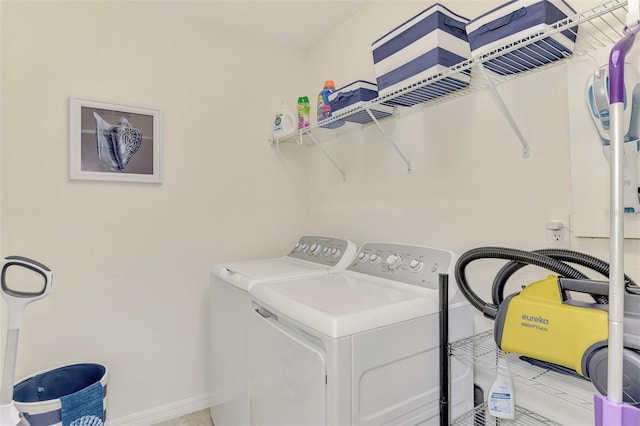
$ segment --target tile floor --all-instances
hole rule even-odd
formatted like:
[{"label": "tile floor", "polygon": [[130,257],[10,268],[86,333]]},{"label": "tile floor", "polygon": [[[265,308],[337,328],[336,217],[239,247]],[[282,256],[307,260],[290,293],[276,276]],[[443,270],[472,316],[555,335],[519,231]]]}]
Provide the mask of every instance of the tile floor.
[{"label": "tile floor", "polygon": [[213,422],[211,420],[208,408],[179,418],[159,423],[154,426],[213,426]]}]

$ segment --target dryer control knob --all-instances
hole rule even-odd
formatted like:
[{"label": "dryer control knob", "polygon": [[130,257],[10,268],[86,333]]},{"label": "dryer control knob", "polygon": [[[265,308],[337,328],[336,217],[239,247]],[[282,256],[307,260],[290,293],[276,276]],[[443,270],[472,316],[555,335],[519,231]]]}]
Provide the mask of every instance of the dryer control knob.
[{"label": "dryer control knob", "polygon": [[423,266],[423,261],[421,260],[416,259],[412,259],[409,264],[409,266],[412,272],[417,272],[421,270]]},{"label": "dryer control knob", "polygon": [[399,255],[395,254],[390,254],[386,259],[386,263],[389,270],[395,270],[399,267],[400,267],[403,262],[403,258]]},{"label": "dryer control knob", "polygon": [[313,255],[317,255],[321,253],[322,249],[322,246],[319,244],[313,244],[310,249],[310,250]]},{"label": "dryer control knob", "polygon": [[332,252],[332,256],[337,258],[338,257],[342,254],[341,250],[336,248],[333,248],[331,254]]},{"label": "dryer control knob", "polygon": [[364,252],[360,252],[358,255],[358,260],[363,263],[367,261],[369,259],[369,255],[368,254]]}]

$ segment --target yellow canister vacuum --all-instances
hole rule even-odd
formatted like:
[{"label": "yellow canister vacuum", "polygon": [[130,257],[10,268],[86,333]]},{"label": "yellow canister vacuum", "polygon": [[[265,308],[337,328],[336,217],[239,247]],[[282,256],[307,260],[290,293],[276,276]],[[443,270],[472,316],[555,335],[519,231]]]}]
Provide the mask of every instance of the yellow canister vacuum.
[{"label": "yellow canister vacuum", "polygon": [[[518,354],[528,361],[546,368],[583,377],[589,379],[600,393],[606,395],[607,389],[608,329],[608,302],[609,286],[607,282],[593,280],[571,265],[578,265],[609,277],[609,266],[606,262],[586,254],[568,250],[545,249],[531,252],[499,247],[485,247],[471,250],[460,256],[455,269],[456,280],[462,292],[473,306],[495,321],[494,335],[497,346],[504,351]],[[623,371],[624,377],[623,386],[624,402],[640,408],[640,288],[625,274],[625,293]],[[492,303],[485,302],[469,286],[465,269],[471,262],[487,258],[508,260],[507,264],[497,273],[492,286]],[[543,268],[557,274],[527,285],[520,291],[505,297],[503,293],[507,282],[514,273],[526,265],[532,265]],[[574,292],[589,294],[590,298],[571,297]]]}]

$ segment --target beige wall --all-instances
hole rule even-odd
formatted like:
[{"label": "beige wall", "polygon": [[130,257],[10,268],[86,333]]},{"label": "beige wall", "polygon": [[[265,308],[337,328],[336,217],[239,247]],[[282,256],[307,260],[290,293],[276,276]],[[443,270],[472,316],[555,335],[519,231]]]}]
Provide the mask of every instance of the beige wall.
[{"label": "beige wall", "polygon": [[[304,54],[294,50],[274,47],[271,43],[212,29],[200,23],[167,15],[140,2],[2,2],[2,237],[3,255],[21,254],[39,260],[54,270],[54,287],[49,297],[28,307],[21,333],[17,377],[76,361],[103,362],[111,370],[109,418],[116,420],[139,412],[182,402],[204,408],[207,392],[208,270],[217,261],[284,253],[305,227],[304,192],[295,170],[301,166],[299,157],[280,158],[267,142],[270,130],[269,116],[285,97],[294,97],[303,87]],[[69,181],[69,96],[160,108],[164,118],[164,180],[162,185],[79,181]]]}]

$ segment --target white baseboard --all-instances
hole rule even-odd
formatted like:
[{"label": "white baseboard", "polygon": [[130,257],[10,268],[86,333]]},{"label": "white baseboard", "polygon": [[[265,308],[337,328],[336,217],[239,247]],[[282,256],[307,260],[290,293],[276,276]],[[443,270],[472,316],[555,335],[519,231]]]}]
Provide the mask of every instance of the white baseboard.
[{"label": "white baseboard", "polygon": [[209,395],[202,395],[175,402],[115,419],[109,419],[107,408],[107,417],[106,426],[151,426],[161,422],[169,420],[209,408],[211,399]]}]

